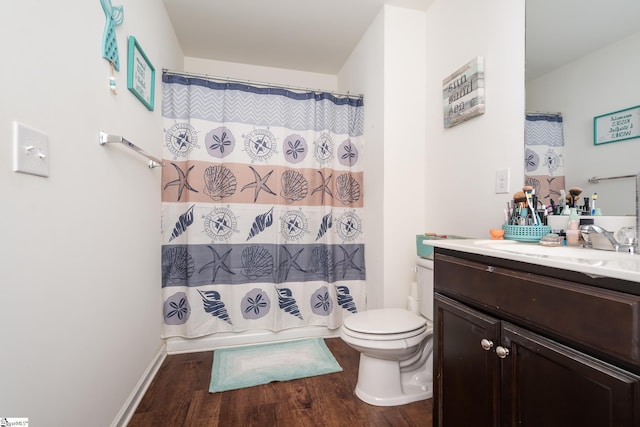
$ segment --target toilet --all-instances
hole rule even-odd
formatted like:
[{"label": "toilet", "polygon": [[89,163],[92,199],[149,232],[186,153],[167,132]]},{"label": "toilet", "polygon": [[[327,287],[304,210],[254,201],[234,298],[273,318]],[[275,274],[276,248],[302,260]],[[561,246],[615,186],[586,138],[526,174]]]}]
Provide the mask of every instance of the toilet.
[{"label": "toilet", "polygon": [[340,337],[348,345],[361,353],[355,395],[364,402],[377,406],[396,406],[431,398],[433,393],[433,260],[418,257],[416,261],[419,314],[404,308],[390,308],[366,310],[352,315],[345,319],[340,329]]}]

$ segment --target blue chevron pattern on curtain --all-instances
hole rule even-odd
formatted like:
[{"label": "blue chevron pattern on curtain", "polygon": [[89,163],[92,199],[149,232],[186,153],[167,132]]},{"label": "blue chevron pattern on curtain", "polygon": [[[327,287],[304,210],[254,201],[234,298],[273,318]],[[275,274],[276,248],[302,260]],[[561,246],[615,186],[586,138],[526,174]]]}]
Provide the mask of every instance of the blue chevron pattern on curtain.
[{"label": "blue chevron pattern on curtain", "polygon": [[164,164],[162,179],[162,260],[163,336],[197,337],[215,333],[256,329],[274,331],[311,325],[323,325],[333,329],[339,327],[345,317],[362,309],[366,305],[363,220],[363,99],[318,92],[301,92],[284,89],[226,82],[165,72],[163,78]]},{"label": "blue chevron pattern on curtain", "polygon": [[549,205],[552,198],[557,205],[561,190],[565,188],[564,163],[564,148],[563,119],[561,113],[527,113],[525,119],[525,157],[524,161],[525,171],[525,184],[534,187],[537,196],[542,203]]}]

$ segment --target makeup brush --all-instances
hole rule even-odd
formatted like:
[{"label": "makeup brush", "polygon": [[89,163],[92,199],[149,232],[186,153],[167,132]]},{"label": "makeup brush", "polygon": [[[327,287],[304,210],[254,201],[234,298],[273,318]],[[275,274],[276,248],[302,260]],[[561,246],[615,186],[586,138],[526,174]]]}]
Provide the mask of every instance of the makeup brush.
[{"label": "makeup brush", "polygon": [[582,193],[583,189],[579,187],[572,187],[569,189],[569,193],[571,197],[571,207],[576,207],[575,203],[576,203],[579,198],[580,194]]},{"label": "makeup brush", "polygon": [[[514,193],[513,198],[513,209],[512,222],[514,225],[518,225],[519,218],[521,214],[521,209],[526,201],[526,197],[523,191],[519,191]],[[516,214],[517,211],[517,216]]]}]

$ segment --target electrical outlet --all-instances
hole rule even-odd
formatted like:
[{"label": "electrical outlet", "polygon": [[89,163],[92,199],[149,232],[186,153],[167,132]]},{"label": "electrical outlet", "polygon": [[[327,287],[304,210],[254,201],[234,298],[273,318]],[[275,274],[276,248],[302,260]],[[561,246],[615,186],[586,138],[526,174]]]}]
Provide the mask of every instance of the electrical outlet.
[{"label": "electrical outlet", "polygon": [[49,176],[49,159],[48,136],[43,133],[14,121],[13,126],[13,171],[45,177]]},{"label": "electrical outlet", "polygon": [[499,169],[496,171],[495,184],[495,194],[509,193],[509,169],[507,168],[505,169]]}]

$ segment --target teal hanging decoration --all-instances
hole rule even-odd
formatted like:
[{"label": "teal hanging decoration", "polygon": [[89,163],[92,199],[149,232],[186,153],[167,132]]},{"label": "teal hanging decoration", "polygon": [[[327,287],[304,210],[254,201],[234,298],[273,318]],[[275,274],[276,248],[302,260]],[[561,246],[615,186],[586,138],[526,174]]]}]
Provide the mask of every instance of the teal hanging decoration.
[{"label": "teal hanging decoration", "polygon": [[116,35],[115,32],[115,27],[121,25],[124,19],[123,6],[113,7],[110,0],[100,0],[101,4],[106,16],[106,20],[102,43],[102,56],[110,62],[117,72],[119,69],[119,58]]}]

